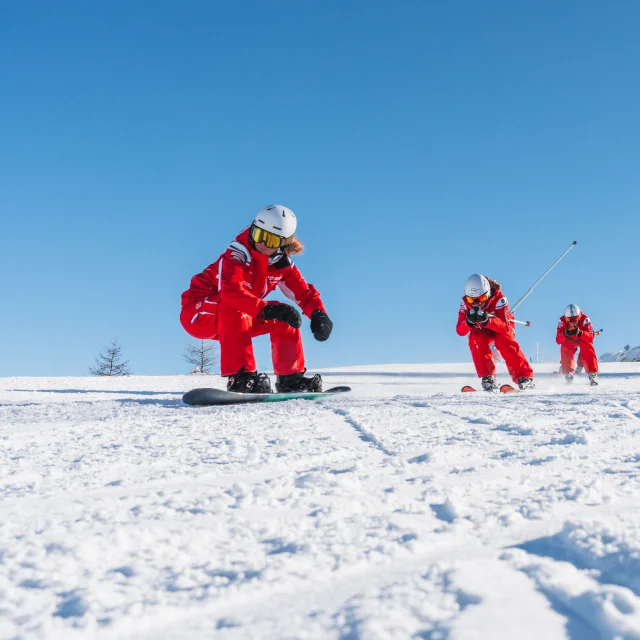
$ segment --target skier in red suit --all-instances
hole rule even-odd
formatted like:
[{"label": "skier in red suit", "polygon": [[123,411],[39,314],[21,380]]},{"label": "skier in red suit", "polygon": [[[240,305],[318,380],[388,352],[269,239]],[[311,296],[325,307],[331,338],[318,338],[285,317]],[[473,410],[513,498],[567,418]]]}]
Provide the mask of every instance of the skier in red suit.
[{"label": "skier in red suit", "polygon": [[241,232],[217,261],[192,278],[190,288],[182,294],[181,324],[193,338],[220,341],[221,374],[228,377],[227,390],[248,393],[271,393],[270,379],[266,374],[257,372],[251,339],[269,333],[272,349],[272,358],[278,392],[322,391],[321,376],[304,377],[305,363],[300,329],[302,321],[299,311],[291,305],[264,299],[277,287],[298,306],[311,321],[311,331],[318,341],[329,339],[333,325],[327,314],[319,293],[313,285],[308,284],[292,261],[291,256],[302,251],[302,245],[295,235],[297,221],[293,211],[280,205],[272,205],[261,210],[250,227]]},{"label": "skier in red suit", "polygon": [[504,359],[511,378],[522,389],[533,388],[533,371],[515,338],[514,317],[509,309],[507,299],[501,292],[499,283],[479,274],[472,274],[465,283],[465,292],[459,312],[456,330],[459,336],[469,335],[469,345],[478,377],[482,378],[481,384],[485,391],[495,391],[498,387],[496,380],[496,367],[491,348],[492,342]]},{"label": "skier in red suit", "polygon": [[576,368],[574,357],[576,350],[580,350],[579,358],[584,366],[589,378],[590,384],[595,387],[598,383],[598,359],[593,345],[594,337],[594,331],[589,317],[581,311],[577,305],[571,304],[565,308],[564,315],[560,318],[557,328],[556,341],[561,347],[561,371],[565,376],[567,383],[573,382],[573,378]]}]

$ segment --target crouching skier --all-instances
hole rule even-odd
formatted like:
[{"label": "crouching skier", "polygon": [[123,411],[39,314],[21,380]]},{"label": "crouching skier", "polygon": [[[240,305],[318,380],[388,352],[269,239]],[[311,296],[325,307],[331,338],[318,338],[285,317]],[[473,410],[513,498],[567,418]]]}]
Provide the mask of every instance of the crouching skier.
[{"label": "crouching skier", "polygon": [[302,244],[295,236],[297,221],[293,211],[280,205],[272,205],[261,210],[251,225],[239,234],[217,261],[192,278],[190,288],[182,294],[181,323],[189,335],[197,339],[217,340],[220,344],[221,375],[228,377],[227,389],[234,392],[253,393],[271,393],[271,384],[268,375],[256,371],[252,339],[261,335],[270,334],[273,367],[276,375],[276,391],[281,392],[316,392],[322,390],[321,375],[307,377],[300,329],[302,322],[300,313],[291,305],[263,299],[278,286],[311,319],[311,331],[318,341],[329,339],[333,325],[326,312],[319,293],[313,285],[308,284],[292,261],[291,256],[302,252]]},{"label": "crouching skier", "polygon": [[493,391],[498,389],[496,378],[496,367],[491,348],[492,343],[504,359],[511,378],[521,390],[534,387],[532,369],[515,338],[515,328],[514,317],[509,309],[507,298],[502,294],[499,283],[479,274],[472,274],[465,283],[465,292],[459,312],[456,330],[459,336],[469,335],[469,346],[477,374],[485,391]]},{"label": "crouching skier", "polygon": [[591,386],[598,386],[598,359],[593,344],[595,334],[589,317],[581,311],[577,305],[571,304],[565,308],[564,315],[560,318],[557,328],[556,341],[561,347],[561,371],[568,383],[572,383],[576,368],[574,356],[579,348],[579,361],[584,367],[588,375]]}]

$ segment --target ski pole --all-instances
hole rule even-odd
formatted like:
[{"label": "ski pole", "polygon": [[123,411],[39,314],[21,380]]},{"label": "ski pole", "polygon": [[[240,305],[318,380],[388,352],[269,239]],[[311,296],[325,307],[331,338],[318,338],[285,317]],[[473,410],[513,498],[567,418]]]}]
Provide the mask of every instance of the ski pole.
[{"label": "ski pole", "polygon": [[513,313],[517,308],[530,294],[533,290],[546,275],[556,266],[573,247],[577,244],[577,241],[573,241],[569,247],[542,275],[525,293],[515,304],[511,309]]},{"label": "ski pole", "polygon": [[[530,321],[524,321],[516,320],[515,318],[509,321],[514,323],[521,324],[527,327],[530,327],[531,325]],[[498,317],[496,315],[488,314],[490,318],[494,318]]]}]

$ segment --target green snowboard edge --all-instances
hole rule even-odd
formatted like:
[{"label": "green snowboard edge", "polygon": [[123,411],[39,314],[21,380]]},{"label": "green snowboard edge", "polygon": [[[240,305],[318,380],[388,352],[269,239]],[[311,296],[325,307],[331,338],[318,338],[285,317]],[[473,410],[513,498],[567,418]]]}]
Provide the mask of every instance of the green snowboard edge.
[{"label": "green snowboard edge", "polygon": [[296,393],[279,393],[261,394],[237,393],[219,389],[207,388],[194,389],[184,394],[182,399],[185,404],[192,406],[213,406],[254,403],[271,402],[277,402],[302,399],[307,400],[314,400],[329,397],[334,395],[351,391],[351,388],[346,386],[334,387],[322,392]]}]

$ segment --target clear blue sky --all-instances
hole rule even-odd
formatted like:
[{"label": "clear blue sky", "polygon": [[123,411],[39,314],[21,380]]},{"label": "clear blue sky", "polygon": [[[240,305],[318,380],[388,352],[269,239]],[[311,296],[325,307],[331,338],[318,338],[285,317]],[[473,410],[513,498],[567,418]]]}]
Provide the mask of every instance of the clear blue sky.
[{"label": "clear blue sky", "polygon": [[[182,352],[188,340],[178,321],[180,295],[192,276],[214,260],[260,208],[275,201],[295,210],[306,252],[296,263],[321,292],[336,328],[328,343],[315,343],[305,323],[308,368],[371,363],[469,361],[467,343],[453,331],[464,279],[476,270],[500,280],[512,303],[575,238],[579,244],[522,306],[518,315],[534,325],[517,333],[528,355],[539,340],[544,356],[555,357],[555,325],[567,302],[579,303],[606,332],[598,340],[598,353],[639,343],[640,129],[640,4],[634,0],[609,2],[346,1],[32,2],[3,2],[0,18],[0,266],[2,299],[0,375],[84,375],[103,345],[118,336],[135,374],[164,374],[185,372]],[[259,364],[268,367],[268,341],[258,340]]]}]

